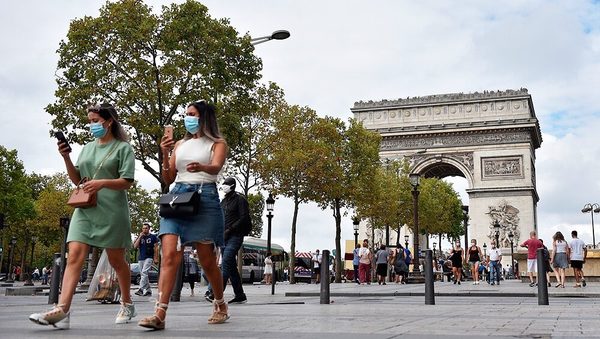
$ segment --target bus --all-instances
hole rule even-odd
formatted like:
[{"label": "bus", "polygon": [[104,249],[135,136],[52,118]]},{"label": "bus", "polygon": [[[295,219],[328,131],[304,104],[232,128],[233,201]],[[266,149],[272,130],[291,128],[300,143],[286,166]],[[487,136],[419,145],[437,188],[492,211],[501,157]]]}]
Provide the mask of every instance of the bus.
[{"label": "bus", "polygon": [[[252,283],[263,280],[264,270],[264,262],[267,252],[267,241],[263,239],[246,236],[244,239],[242,246],[242,272],[241,277],[243,282],[247,282]],[[285,262],[289,261],[287,252],[285,252],[282,246],[272,243],[271,245],[272,259],[275,264],[274,276],[273,277],[277,281],[282,275]]]}]

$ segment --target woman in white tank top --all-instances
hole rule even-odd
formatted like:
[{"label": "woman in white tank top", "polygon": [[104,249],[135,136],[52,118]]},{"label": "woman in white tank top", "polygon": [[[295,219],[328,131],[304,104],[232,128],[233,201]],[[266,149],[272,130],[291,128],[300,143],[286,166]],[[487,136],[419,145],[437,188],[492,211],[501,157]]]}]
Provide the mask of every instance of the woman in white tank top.
[{"label": "woman in white tank top", "polygon": [[569,248],[568,244],[565,240],[563,234],[557,231],[553,237],[553,252],[551,258],[551,265],[555,268],[554,271],[557,280],[557,284],[555,287],[559,287],[564,288],[565,278],[565,271],[568,266]]},{"label": "woman in white tank top", "polygon": [[208,320],[209,324],[221,324],[229,318],[227,305],[223,298],[223,284],[221,271],[217,264],[216,250],[223,245],[223,215],[216,186],[217,175],[221,170],[226,158],[227,148],[225,140],[221,137],[216,120],[215,107],[202,100],[188,105],[184,122],[187,133],[185,138],[175,143],[171,136],[164,135],[160,145],[162,152],[162,178],[166,184],[176,183],[170,192],[173,194],[196,191],[200,192],[200,202],[198,214],[191,217],[161,218],[159,235],[162,249],[161,272],[159,280],[159,297],[154,315],[141,320],[138,324],[143,327],[155,329],[164,329],[167,308],[174,285],[176,274],[181,263],[183,245],[190,244],[196,248],[199,261],[213,289],[214,299],[212,316]]}]

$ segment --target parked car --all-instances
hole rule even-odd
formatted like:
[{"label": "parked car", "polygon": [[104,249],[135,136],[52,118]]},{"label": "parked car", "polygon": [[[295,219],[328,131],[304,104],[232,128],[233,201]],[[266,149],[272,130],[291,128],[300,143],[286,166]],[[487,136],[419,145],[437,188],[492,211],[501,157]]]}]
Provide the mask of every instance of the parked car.
[{"label": "parked car", "polygon": [[[139,265],[138,263],[131,263],[130,265],[131,277],[131,283],[135,285],[139,285],[140,283],[141,277]],[[154,264],[153,264],[150,269],[148,274],[150,283],[157,283],[158,281],[158,266]]]}]

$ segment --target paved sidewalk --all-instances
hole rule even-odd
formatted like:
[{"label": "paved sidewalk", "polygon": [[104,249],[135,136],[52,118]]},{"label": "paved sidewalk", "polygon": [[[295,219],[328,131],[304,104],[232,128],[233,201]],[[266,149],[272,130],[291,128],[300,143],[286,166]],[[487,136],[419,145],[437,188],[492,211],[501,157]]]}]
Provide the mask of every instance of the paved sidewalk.
[{"label": "paved sidewalk", "polygon": [[[231,319],[223,325],[208,325],[206,321],[211,312],[211,305],[202,298],[203,290],[196,290],[196,297],[190,297],[187,287],[182,292],[182,302],[170,303],[166,330],[154,332],[138,327],[136,322],[115,326],[114,319],[119,306],[84,301],[84,294],[76,294],[72,307],[71,328],[68,332],[32,324],[27,318],[29,314],[47,308],[47,296],[4,296],[4,291],[0,288],[0,338],[55,338],[59,337],[78,338],[144,338],[151,337],[174,338],[379,338],[441,338],[524,337],[539,338],[600,337],[600,283],[589,283],[586,288],[578,289],[569,286],[565,289],[549,288],[550,305],[539,306],[536,294],[537,289],[516,281],[503,281],[500,286],[441,283],[435,283],[436,305],[424,305],[424,285],[371,285],[361,286],[351,283],[331,284],[331,304],[320,305],[319,285],[295,284],[277,284],[274,296],[269,285],[244,285],[248,300],[247,304],[230,306]],[[134,296],[139,319],[153,312],[153,304],[148,298]],[[232,290],[228,288],[225,296],[231,298]]]}]

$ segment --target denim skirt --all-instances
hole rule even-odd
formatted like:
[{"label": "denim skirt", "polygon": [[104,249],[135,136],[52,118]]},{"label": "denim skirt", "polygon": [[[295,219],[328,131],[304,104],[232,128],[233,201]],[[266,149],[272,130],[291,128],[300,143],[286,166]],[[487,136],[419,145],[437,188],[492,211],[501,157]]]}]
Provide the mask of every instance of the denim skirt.
[{"label": "denim skirt", "polygon": [[553,263],[553,267],[556,268],[564,268],[562,269],[568,268],[568,261],[567,254],[564,252],[557,252],[554,257]]},{"label": "denim skirt", "polygon": [[179,236],[182,245],[198,242],[211,242],[217,247],[222,247],[224,242],[224,220],[222,208],[221,209],[217,188],[215,183],[194,184],[177,183],[169,193],[173,194],[198,191],[200,195],[200,203],[198,212],[195,216],[180,218],[160,218],[160,224],[159,237],[165,234],[174,234]]}]

